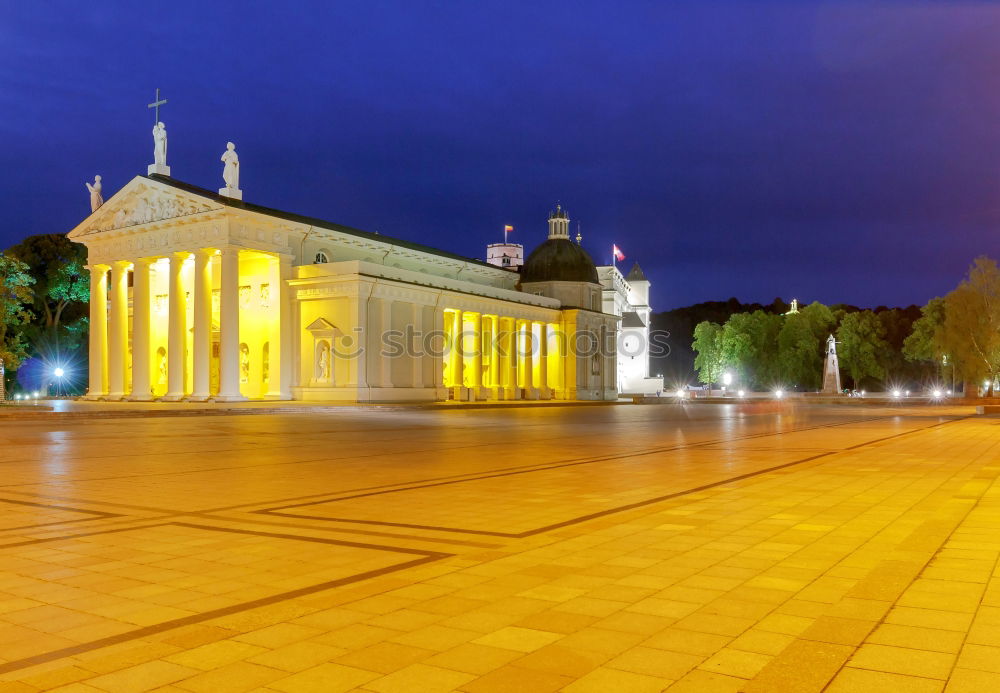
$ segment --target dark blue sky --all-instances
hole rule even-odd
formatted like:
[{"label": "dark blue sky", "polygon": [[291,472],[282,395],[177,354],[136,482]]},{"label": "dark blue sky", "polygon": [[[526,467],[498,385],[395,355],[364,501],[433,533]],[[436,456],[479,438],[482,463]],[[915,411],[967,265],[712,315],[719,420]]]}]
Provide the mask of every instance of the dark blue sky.
[{"label": "dark blue sky", "polygon": [[145,106],[158,86],[170,102],[161,115],[170,133],[169,163],[176,178],[214,189],[222,186],[220,156],[228,139],[238,144],[244,199],[481,257],[508,222],[529,250],[546,236],[546,213],[558,199],[581,224],[585,245],[599,263],[608,262],[613,241],[647,270],[657,310],[735,295],[746,301],[781,297],[865,305],[921,303],[954,287],[976,254],[1000,255],[1000,4],[983,2],[658,1],[560,2],[379,2],[77,2],[5,2],[0,39],[0,245],[7,246],[27,234],[68,231],[90,211],[84,182],[101,173],[107,197],[152,162],[151,113]]}]

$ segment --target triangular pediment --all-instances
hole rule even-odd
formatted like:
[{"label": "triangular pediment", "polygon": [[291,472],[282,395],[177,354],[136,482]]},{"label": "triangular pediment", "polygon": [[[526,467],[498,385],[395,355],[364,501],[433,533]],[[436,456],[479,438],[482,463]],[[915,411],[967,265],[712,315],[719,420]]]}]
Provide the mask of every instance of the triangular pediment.
[{"label": "triangular pediment", "polygon": [[89,237],[108,232],[138,227],[179,217],[183,217],[224,208],[219,202],[165,184],[142,176],[137,176],[116,193],[68,234],[69,239],[84,242]]},{"label": "triangular pediment", "polygon": [[333,324],[321,317],[320,317],[307,326],[306,330],[317,336],[342,336],[342,331]]}]

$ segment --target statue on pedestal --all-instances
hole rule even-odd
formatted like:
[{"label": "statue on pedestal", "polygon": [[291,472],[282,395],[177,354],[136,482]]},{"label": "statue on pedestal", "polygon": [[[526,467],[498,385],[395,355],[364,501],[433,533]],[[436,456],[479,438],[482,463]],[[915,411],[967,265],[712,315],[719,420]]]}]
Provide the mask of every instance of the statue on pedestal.
[{"label": "statue on pedestal", "polygon": [[827,341],[827,346],[824,369],[822,393],[827,394],[841,394],[841,383],[835,337],[831,334]]},{"label": "statue on pedestal", "polygon": [[89,183],[84,183],[90,193],[90,202],[92,213],[97,211],[97,210],[103,203],[101,177],[100,175],[96,175],[93,184]]},{"label": "statue on pedestal", "polygon": [[154,165],[159,166],[166,166],[167,148],[167,133],[163,122],[158,122],[154,127],[152,132],[154,140]]},{"label": "statue on pedestal", "polygon": [[227,149],[222,155],[221,160],[224,164],[223,177],[226,186],[218,192],[223,195],[237,199],[242,199],[242,191],[239,190],[239,158],[235,150],[235,144],[231,142],[227,142]]}]

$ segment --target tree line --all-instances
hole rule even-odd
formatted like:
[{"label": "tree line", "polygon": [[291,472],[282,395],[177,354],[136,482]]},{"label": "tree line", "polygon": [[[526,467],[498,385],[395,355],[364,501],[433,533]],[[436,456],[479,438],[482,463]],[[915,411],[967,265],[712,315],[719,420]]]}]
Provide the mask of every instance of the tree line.
[{"label": "tree line", "polygon": [[828,306],[815,302],[795,312],[761,308],[731,313],[724,321],[703,320],[696,324],[692,333],[693,366],[701,383],[718,383],[726,371],[747,389],[765,390],[773,388],[815,390],[821,386],[825,342],[830,334],[835,334],[841,370],[854,389],[907,388],[964,384],[965,393],[976,394],[981,384],[990,396],[1000,373],[1000,272],[995,261],[982,256],[974,261],[966,278],[945,297],[933,299],[924,307],[861,309],[841,305]]},{"label": "tree line", "polygon": [[[0,357],[6,372],[8,393],[15,376],[23,389],[46,390],[56,366],[75,374],[85,371],[89,297],[89,273],[86,268],[86,248],[69,240],[65,234],[44,234],[30,236],[0,253]],[[68,392],[79,391],[85,386],[86,378],[71,378],[66,383]]]}]

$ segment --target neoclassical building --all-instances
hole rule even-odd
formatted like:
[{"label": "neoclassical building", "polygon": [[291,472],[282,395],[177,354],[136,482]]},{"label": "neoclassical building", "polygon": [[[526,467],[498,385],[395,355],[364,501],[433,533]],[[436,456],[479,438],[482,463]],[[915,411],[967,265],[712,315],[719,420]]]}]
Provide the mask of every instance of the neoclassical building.
[{"label": "neoclassical building", "polygon": [[249,203],[223,190],[217,193],[154,172],[133,179],[69,233],[69,238],[88,247],[91,276],[89,398],[102,400],[235,401],[246,399],[380,401],[411,401],[507,399],[616,399],[615,341],[618,318],[602,309],[602,287],[591,257],[569,239],[567,214],[558,208],[549,218],[549,235],[524,263],[521,273],[418,244]]}]

